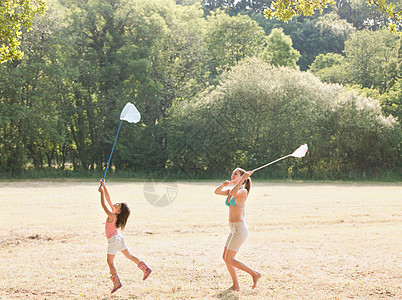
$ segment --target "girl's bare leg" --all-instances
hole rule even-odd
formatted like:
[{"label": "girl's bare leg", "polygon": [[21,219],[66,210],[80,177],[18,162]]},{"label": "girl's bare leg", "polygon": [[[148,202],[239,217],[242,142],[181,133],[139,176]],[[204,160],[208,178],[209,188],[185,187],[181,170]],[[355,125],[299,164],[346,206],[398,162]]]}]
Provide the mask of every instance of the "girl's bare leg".
[{"label": "girl's bare leg", "polygon": [[110,269],[111,277],[114,287],[113,288],[112,293],[114,292],[121,287],[121,284],[119,279],[117,275],[117,271],[114,265],[114,261],[115,255],[107,254],[107,262]]},{"label": "girl's bare leg", "polygon": [[122,252],[126,257],[132,261],[137,265],[141,262],[141,260],[131,254],[128,249],[124,249],[126,250],[122,250]]},{"label": "girl's bare leg", "polygon": [[226,253],[226,257],[225,262],[230,265],[234,267],[244,271],[251,275],[253,279],[253,284],[252,288],[254,289],[257,285],[258,280],[263,276],[259,273],[253,270],[245,264],[235,258],[237,252],[231,250],[227,250]]},{"label": "girl's bare leg", "polygon": [[228,270],[232,279],[233,285],[228,290],[238,291],[240,288],[238,281],[237,271],[236,271],[235,267],[226,262],[227,252],[227,247],[224,248],[223,258],[226,264]]},{"label": "girl's bare leg", "polygon": [[110,269],[111,276],[112,275],[113,275],[117,273],[117,271],[114,265],[114,261],[115,255],[107,254],[107,262]]},{"label": "girl's bare leg", "polygon": [[146,263],[142,261],[138,258],[134,256],[130,253],[128,249],[126,249],[121,252],[125,255],[125,256],[136,264],[143,272],[144,273],[143,280],[146,280],[151,273],[152,271],[146,264]]}]

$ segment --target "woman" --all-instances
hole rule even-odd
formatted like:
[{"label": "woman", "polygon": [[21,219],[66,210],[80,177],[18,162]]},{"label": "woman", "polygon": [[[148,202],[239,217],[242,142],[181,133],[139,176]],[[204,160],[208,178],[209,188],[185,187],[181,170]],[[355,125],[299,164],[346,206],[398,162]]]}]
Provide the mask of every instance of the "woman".
[{"label": "woman", "polygon": [[[231,290],[236,291],[240,290],[236,268],[244,271],[251,275],[253,280],[253,284],[252,289],[256,288],[258,280],[261,278],[261,274],[253,270],[245,264],[235,258],[236,255],[239,251],[240,247],[246,240],[248,233],[248,229],[244,219],[245,205],[251,186],[251,181],[250,177],[253,172],[247,172],[240,168],[236,168],[231,175],[232,182],[226,181],[216,188],[215,194],[227,196],[226,205],[229,206],[229,219],[230,233],[228,237],[224,248],[223,257],[233,282],[233,285],[228,289]],[[232,189],[222,189],[231,183],[235,185]]]}]

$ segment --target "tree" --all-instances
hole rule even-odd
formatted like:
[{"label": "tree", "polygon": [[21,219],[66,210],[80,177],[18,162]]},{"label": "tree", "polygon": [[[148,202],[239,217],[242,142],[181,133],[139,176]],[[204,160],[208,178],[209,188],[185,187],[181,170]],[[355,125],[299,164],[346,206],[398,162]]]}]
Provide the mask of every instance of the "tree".
[{"label": "tree", "polygon": [[300,56],[300,53],[292,47],[292,39],[288,36],[283,33],[283,29],[273,29],[270,35],[268,36],[267,41],[268,44],[262,53],[262,56],[265,61],[277,67],[282,66],[287,66],[296,69],[298,68],[296,64]]},{"label": "tree", "polygon": [[[68,40],[63,38],[67,23],[63,22],[64,11],[55,5],[54,1],[48,0],[52,3],[50,9],[46,11],[43,17],[34,19],[32,26],[33,30],[25,34],[22,39],[21,48],[25,54],[21,60],[4,63],[0,69],[0,102],[2,114],[2,138],[0,138],[0,148],[4,149],[5,163],[4,165],[7,171],[17,171],[23,167],[25,162],[30,161],[36,169],[42,167],[45,159],[49,166],[55,157],[59,145],[63,144],[67,135],[66,123],[60,118],[62,106],[63,84],[65,69],[62,51],[68,50]],[[21,161],[16,161],[17,157]]]},{"label": "tree", "polygon": [[335,53],[329,53],[325,54],[321,54],[317,56],[315,60],[311,65],[309,70],[318,77],[324,82],[331,83],[341,83],[345,84],[348,82],[347,77],[346,70],[344,69],[345,59],[343,55]]},{"label": "tree", "polygon": [[203,4],[206,9],[209,10],[226,9],[235,7],[236,3],[236,0],[205,0]]},{"label": "tree", "polygon": [[366,31],[360,31],[352,34],[345,44],[346,65],[344,66],[348,71],[348,76],[351,84],[357,84],[363,87],[378,89],[382,93],[388,90],[388,82],[395,81],[397,61],[397,47],[400,38],[396,35],[391,34],[385,30],[372,32]]},{"label": "tree", "polygon": [[186,6],[197,5],[195,4],[200,4],[202,0],[175,0],[176,3],[180,5]]},{"label": "tree", "polygon": [[44,0],[3,0],[0,6],[0,63],[3,63],[12,59],[21,59],[24,53],[19,48],[21,41],[22,29],[24,28],[27,30],[31,29],[32,21],[36,15],[43,15],[47,7]]},{"label": "tree", "polygon": [[208,62],[206,57],[208,53],[205,38],[207,22],[203,16],[203,10],[196,6],[186,6],[185,9],[171,1],[146,0],[126,1],[118,15],[119,19],[128,25],[125,34],[127,43],[135,46],[142,61],[147,63],[147,68],[143,70],[142,76],[134,81],[128,86],[132,92],[139,109],[143,114],[144,127],[141,133],[140,143],[135,147],[136,151],[125,151],[121,161],[129,168],[133,166],[140,167],[145,171],[164,168],[166,160],[166,146],[168,142],[162,124],[168,110],[174,101],[186,101],[194,96],[199,91],[205,88],[208,78]]},{"label": "tree", "polygon": [[387,116],[390,114],[396,118],[397,118],[400,123],[402,119],[402,38],[400,38],[399,41],[397,60],[395,74],[396,72],[395,81],[393,82],[389,81],[390,83],[389,85],[390,87],[388,92],[383,94],[380,101],[381,106],[384,114]]},{"label": "tree", "polygon": [[382,116],[378,101],[350,92],[338,85],[325,84],[308,72],[301,72],[285,67],[276,68],[255,58],[249,58],[223,74],[220,84],[201,93],[192,101],[176,103],[171,108],[167,125],[168,135],[171,142],[168,146],[169,168],[198,174],[222,175],[237,166],[249,169],[279,157],[303,143],[308,143],[310,147],[309,154],[303,161],[292,160],[284,161],[274,167],[263,170],[260,174],[273,177],[299,176],[303,174],[304,178],[341,178],[350,173],[361,174],[370,170],[377,172],[382,169],[397,170],[401,164],[398,152],[402,134],[400,126],[394,118]]},{"label": "tree", "polygon": [[245,11],[252,12],[260,13],[264,11],[270,4],[271,0],[214,0],[201,0],[203,6],[206,11],[213,11],[219,9],[223,9],[230,15],[236,15],[240,13],[244,13]]},{"label": "tree", "polygon": [[[328,53],[325,57],[317,57],[317,62],[312,67],[312,71],[323,80],[327,82],[356,85],[366,88],[373,88],[379,90],[381,94],[387,92],[395,83],[398,76],[397,73],[398,60],[397,51],[400,38],[396,35],[390,33],[385,30],[381,30],[372,32],[364,30],[365,31],[358,31],[350,36],[345,43],[345,59]],[[321,62],[324,58],[328,61],[331,57],[333,64],[327,67]]]},{"label": "tree", "polygon": [[381,98],[380,101],[383,112],[385,116],[391,115],[396,118],[400,123],[402,119],[402,78],[398,78],[398,79],[394,86],[390,89],[388,93],[384,93]]},{"label": "tree", "polygon": [[340,18],[345,20],[354,25],[352,26],[358,30],[368,29],[367,30],[373,31],[381,29],[385,27],[390,23],[388,17],[383,13],[376,7],[367,5],[367,1],[363,0],[335,0],[336,3],[334,7],[334,11],[338,14]]},{"label": "tree", "polygon": [[344,173],[353,173],[362,172],[363,174],[369,171],[389,170],[393,169],[397,171],[401,168],[400,153],[400,142],[402,137],[401,126],[393,116],[383,117],[378,100],[365,97],[355,92],[348,92],[343,94],[335,101],[333,109],[333,134],[331,144],[337,148],[335,157],[340,171]]},{"label": "tree", "polygon": [[295,17],[286,23],[278,20],[267,19],[261,14],[251,14],[251,18],[256,21],[263,28],[268,36],[274,28],[283,28],[283,33],[291,37],[294,49],[300,52],[300,57],[297,63],[301,71],[306,71],[318,55],[330,52],[342,54],[344,49],[344,43],[349,36],[354,30],[351,24],[340,18],[333,12],[333,8],[328,8],[323,16],[318,14],[310,17],[300,16]]},{"label": "tree", "polygon": [[284,33],[290,36],[292,40],[294,48],[299,51],[301,55],[298,61],[298,65],[300,66],[300,70],[304,71],[308,69],[308,68],[314,60],[317,55],[324,52],[322,49],[322,41],[320,29],[316,24],[317,20],[313,18],[309,18],[302,16],[300,16],[289,22],[284,24],[278,25],[284,28]]},{"label": "tree", "polygon": [[[303,14],[307,16],[313,15],[317,11],[322,12],[327,6],[335,4],[335,0],[306,0],[294,1],[282,0],[278,0],[272,3],[271,7],[266,9],[264,12],[267,18],[273,18],[280,19],[286,22],[294,16],[299,16]],[[375,0],[367,0],[368,5],[373,5],[377,6],[380,11],[384,11],[388,18],[393,19],[395,23],[391,23],[389,26],[390,31],[395,32],[397,28],[396,25],[400,25],[402,21],[402,11],[400,7],[395,10],[396,6],[392,2],[386,3],[386,0],[379,1]]]},{"label": "tree", "polygon": [[316,24],[320,31],[320,53],[329,53],[327,52],[342,54],[344,49],[345,42],[349,37],[355,30],[352,24],[341,18],[335,13],[328,13],[318,17]]},{"label": "tree", "polygon": [[332,67],[336,65],[340,65],[344,62],[345,58],[344,56],[336,53],[327,53],[326,55],[322,54],[318,55],[313,64],[311,65],[310,70],[311,72],[316,73],[321,70],[323,69]]},{"label": "tree", "polygon": [[70,81],[70,92],[67,103],[70,119],[70,130],[75,146],[73,155],[77,157],[75,165],[86,169],[100,167],[107,161],[119,121],[118,117],[124,104],[129,101],[134,102],[143,116],[142,125],[133,130],[122,129],[121,135],[117,143],[113,161],[117,169],[139,167],[146,171],[163,167],[166,160],[164,149],[167,142],[160,124],[172,102],[190,98],[199,90],[205,88],[207,67],[204,63],[207,51],[204,40],[206,24],[202,9],[198,6],[181,6],[172,1],[145,0],[113,1],[108,0],[96,1],[85,2],[79,1],[69,1],[71,13],[69,30],[72,37],[73,50],[69,53],[71,62],[70,67],[74,70],[75,78]]},{"label": "tree", "polygon": [[255,21],[251,20],[249,16],[243,15],[233,16],[229,16],[221,12],[217,12],[208,18],[208,27],[206,41],[210,57],[210,69],[212,74],[215,75],[235,65],[244,58],[254,56],[261,52],[265,42],[265,37],[263,29]]}]

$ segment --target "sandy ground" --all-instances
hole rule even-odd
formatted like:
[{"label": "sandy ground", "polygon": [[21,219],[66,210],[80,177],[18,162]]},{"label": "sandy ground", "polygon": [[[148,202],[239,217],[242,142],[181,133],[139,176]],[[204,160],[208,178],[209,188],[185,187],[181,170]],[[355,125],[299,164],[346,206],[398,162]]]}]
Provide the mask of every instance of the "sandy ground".
[{"label": "sandy ground", "polygon": [[[0,299],[277,299],[359,299],[402,298],[402,184],[331,184],[258,182],[254,185],[246,205],[246,220],[251,234],[236,257],[263,274],[257,289],[251,290],[251,276],[238,271],[242,290],[238,292],[224,292],[232,283],[221,256],[228,231],[228,209],[224,204],[224,197],[213,194],[218,182],[156,184],[109,181],[109,190],[114,202],[126,201],[132,210],[124,235],[128,246],[132,253],[149,264],[154,271],[144,283],[141,271],[121,254],[116,256],[116,264],[123,286],[115,295],[110,295],[112,284],[109,278],[106,256],[107,241],[104,235],[104,223],[106,216],[100,205],[96,181],[0,182],[0,259],[1,263],[0,282]],[[174,201],[165,207],[158,207],[149,203],[158,200]]]}]

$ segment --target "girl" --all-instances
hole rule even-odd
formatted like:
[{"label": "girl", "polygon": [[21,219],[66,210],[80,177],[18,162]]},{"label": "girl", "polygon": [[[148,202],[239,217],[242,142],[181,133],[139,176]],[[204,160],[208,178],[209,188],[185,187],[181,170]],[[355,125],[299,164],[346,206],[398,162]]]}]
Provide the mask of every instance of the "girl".
[{"label": "girl", "polygon": [[[105,184],[104,180],[101,180],[99,189],[101,204],[107,216],[105,227],[106,235],[108,239],[107,262],[110,269],[111,277],[110,277],[114,285],[111,293],[113,293],[123,286],[122,285],[117,274],[117,271],[113,263],[116,253],[120,251],[129,259],[135,263],[144,273],[143,280],[147,279],[151,272],[151,269],[144,263],[130,253],[125,243],[124,238],[119,232],[118,228],[124,229],[131,211],[125,202],[112,204],[108,191]],[[105,203],[105,197],[112,210],[112,211],[109,210]]]},{"label": "girl", "polygon": [[[242,262],[236,259],[235,257],[239,250],[241,245],[245,242],[248,234],[248,229],[244,219],[245,207],[245,203],[251,187],[251,181],[250,177],[253,172],[247,172],[240,168],[236,168],[231,175],[232,182],[226,181],[216,188],[215,194],[227,196],[225,204],[229,207],[229,220],[230,232],[224,248],[223,257],[233,282],[233,285],[227,290],[240,291],[236,268],[244,271],[251,275],[253,280],[253,284],[252,289],[256,288],[257,282],[261,277],[261,274],[253,270]],[[222,189],[225,187],[232,183],[236,185],[231,189]]]}]

